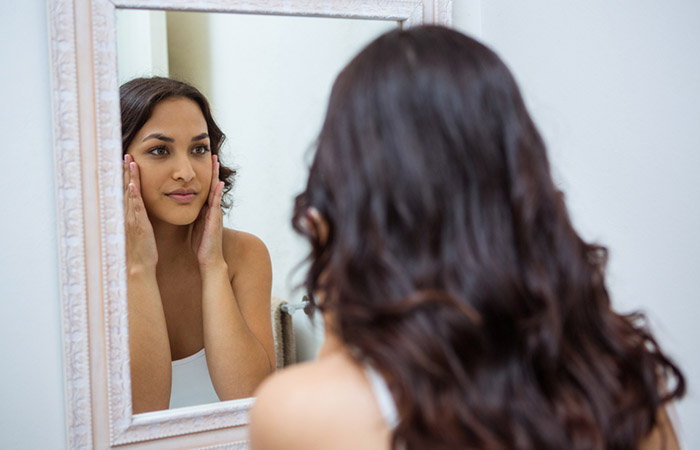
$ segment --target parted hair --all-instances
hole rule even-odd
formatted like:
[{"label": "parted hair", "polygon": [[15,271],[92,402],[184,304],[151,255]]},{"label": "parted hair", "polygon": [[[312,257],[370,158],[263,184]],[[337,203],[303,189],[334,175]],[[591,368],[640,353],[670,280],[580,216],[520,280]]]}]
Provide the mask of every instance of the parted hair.
[{"label": "parted hair", "polygon": [[[209,104],[205,96],[195,87],[185,82],[165,77],[156,76],[136,78],[122,84],[120,88],[120,101],[122,132],[122,154],[125,154],[135,136],[151,116],[154,108],[158,103],[168,98],[181,97],[191,99],[199,105],[207,125],[210,142],[211,154],[218,155],[225,140],[225,135],[216,123],[211,113]],[[228,208],[232,205],[227,194],[231,191],[236,173],[235,169],[229,168],[220,161],[219,180],[225,182],[222,194],[222,208]]]},{"label": "parted hair", "polygon": [[[424,26],[384,33],[352,60],[335,81],[305,190],[296,198],[293,226],[311,241],[310,264],[304,287],[324,300],[318,307],[329,317],[332,328],[361,364],[370,363],[381,372],[391,389],[401,421],[393,433],[393,448],[422,449],[634,449],[657,424],[657,413],[666,402],[683,396],[686,384],[679,368],[660,350],[641,313],[623,315],[613,311],[604,278],[607,252],[603,246],[586,242],[574,231],[562,194],[553,182],[543,140],[529,115],[513,76],[497,55],[482,44],[453,30],[436,26]],[[327,234],[309,218],[313,206],[327,224]]]}]

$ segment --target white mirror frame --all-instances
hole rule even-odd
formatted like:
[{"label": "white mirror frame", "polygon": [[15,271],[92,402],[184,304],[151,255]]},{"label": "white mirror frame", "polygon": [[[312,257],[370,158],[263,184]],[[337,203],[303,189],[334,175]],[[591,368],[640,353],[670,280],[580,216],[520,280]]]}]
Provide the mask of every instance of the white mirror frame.
[{"label": "white mirror frame", "polygon": [[453,0],[52,0],[48,0],[49,13],[51,69],[59,259],[59,276],[62,307],[65,389],[68,448],[166,448],[247,449],[247,413],[253,402],[252,398],[136,415],[132,414],[129,359],[121,169],[121,138],[116,56],[115,8],[180,10],[299,16],[332,17],[397,21],[406,26],[427,23],[451,24]]}]

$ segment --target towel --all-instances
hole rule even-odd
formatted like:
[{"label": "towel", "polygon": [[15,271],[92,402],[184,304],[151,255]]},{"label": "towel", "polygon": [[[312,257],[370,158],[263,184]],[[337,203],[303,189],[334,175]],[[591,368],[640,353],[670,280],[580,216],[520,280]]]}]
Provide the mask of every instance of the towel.
[{"label": "towel", "polygon": [[271,307],[273,335],[275,348],[276,366],[278,370],[288,365],[296,363],[296,348],[295,339],[291,315],[286,313],[281,310],[281,305],[288,303],[284,300],[277,297],[272,297],[271,302]]}]

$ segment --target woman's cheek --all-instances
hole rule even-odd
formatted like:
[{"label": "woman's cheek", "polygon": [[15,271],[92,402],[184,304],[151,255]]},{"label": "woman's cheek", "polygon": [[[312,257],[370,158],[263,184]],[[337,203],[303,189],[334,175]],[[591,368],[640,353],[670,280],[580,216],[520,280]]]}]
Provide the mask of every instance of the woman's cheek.
[{"label": "woman's cheek", "polygon": [[150,177],[148,171],[141,172],[141,195],[144,201],[144,205],[148,211],[158,199],[158,195],[157,190],[151,183],[152,177]]},{"label": "woman's cheek", "polygon": [[212,168],[210,163],[207,167],[203,167],[198,175],[198,176],[202,183],[202,187],[206,189],[207,193],[211,190],[212,176]]}]

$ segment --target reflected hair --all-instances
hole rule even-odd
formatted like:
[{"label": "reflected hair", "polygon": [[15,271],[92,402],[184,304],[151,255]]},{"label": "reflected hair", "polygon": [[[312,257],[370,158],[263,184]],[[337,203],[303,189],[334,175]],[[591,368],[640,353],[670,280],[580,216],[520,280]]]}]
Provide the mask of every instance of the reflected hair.
[{"label": "reflected hair", "polygon": [[[191,99],[198,104],[206,121],[210,143],[211,153],[220,157],[219,152],[225,139],[225,135],[216,123],[211,113],[209,104],[205,96],[196,88],[188,83],[170,78],[157,76],[136,78],[121,85],[120,90],[120,101],[122,132],[122,156],[126,154],[127,150],[137,133],[141,129],[151,116],[154,108],[158,103],[166,99],[179,97]],[[225,182],[222,194],[222,208],[226,209],[232,206],[227,194],[232,191],[236,170],[228,167],[220,161],[219,180]]]},{"label": "reflected hair", "polygon": [[[296,198],[293,226],[312,243],[305,289],[324,298],[319,307],[327,317],[332,331],[343,341],[360,364],[369,363],[381,372],[391,389],[401,419],[392,439],[393,448],[422,449],[634,449],[658,423],[657,414],[666,402],[683,396],[686,382],[679,368],[660,350],[641,313],[623,315],[613,311],[604,280],[607,252],[603,246],[586,242],[574,231],[562,194],[552,180],[545,145],[527,111],[513,76],[497,55],[473,39],[441,26],[424,26],[384,33],[352,60],[335,81],[305,190]],[[316,208],[327,224],[322,233],[308,208]]]}]

